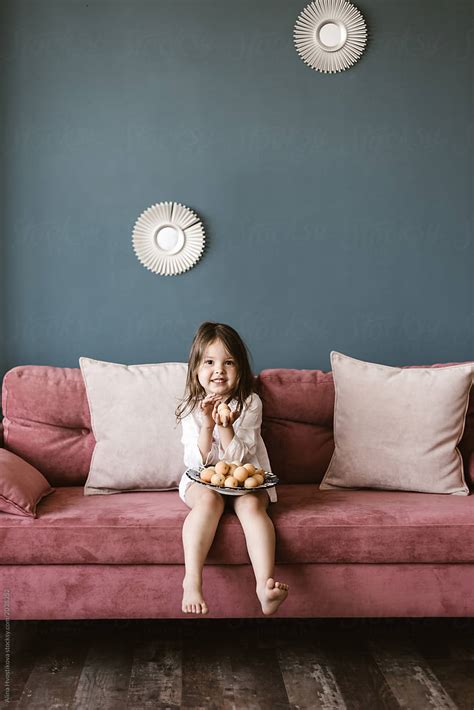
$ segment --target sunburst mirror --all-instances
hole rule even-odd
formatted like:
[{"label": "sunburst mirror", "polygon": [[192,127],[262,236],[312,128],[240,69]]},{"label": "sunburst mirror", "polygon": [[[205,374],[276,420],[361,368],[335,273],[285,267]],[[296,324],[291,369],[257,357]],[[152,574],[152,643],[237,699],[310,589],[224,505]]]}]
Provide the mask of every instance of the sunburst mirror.
[{"label": "sunburst mirror", "polygon": [[297,51],[304,63],[314,69],[323,73],[336,73],[347,69],[359,59],[365,48],[367,40],[367,30],[364,18],[358,9],[350,3],[343,0],[315,0],[304,8],[298,17],[294,30],[294,40]]},{"label": "sunburst mirror", "polygon": [[174,275],[185,272],[194,266],[200,258],[204,248],[205,236],[203,226],[199,218],[192,210],[176,202],[162,202],[153,205],[144,211],[135,223],[133,231],[133,248],[138,259],[145,267],[155,273],[162,275]]}]

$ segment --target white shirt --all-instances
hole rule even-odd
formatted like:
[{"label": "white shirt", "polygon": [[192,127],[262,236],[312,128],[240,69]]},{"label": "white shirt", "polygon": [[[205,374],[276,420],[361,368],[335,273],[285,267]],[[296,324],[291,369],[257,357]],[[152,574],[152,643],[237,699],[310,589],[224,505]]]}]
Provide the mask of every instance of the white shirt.
[{"label": "white shirt", "polygon": [[[262,410],[262,401],[257,393],[253,393],[246,399],[241,415],[233,422],[234,437],[225,449],[221,444],[217,424],[214,428],[211,448],[205,462],[197,445],[202,423],[202,412],[198,407],[181,420],[182,428],[182,434],[181,441],[184,447],[184,463],[186,467],[196,469],[204,465],[213,465],[220,460],[239,461],[252,464],[267,471],[271,471],[270,463],[265,445],[261,436]],[[274,502],[277,500],[276,490],[273,486],[267,490],[270,500]],[[237,407],[237,399],[232,399],[228,404],[229,408],[234,412]]]}]

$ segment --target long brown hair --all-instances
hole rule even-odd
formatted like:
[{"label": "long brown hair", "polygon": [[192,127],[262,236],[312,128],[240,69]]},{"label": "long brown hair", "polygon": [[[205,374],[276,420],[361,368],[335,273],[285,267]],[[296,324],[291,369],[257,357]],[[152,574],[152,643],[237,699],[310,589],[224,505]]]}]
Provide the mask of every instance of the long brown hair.
[{"label": "long brown hair", "polygon": [[198,372],[207,346],[216,340],[220,340],[226,349],[236,362],[237,368],[236,384],[227,401],[233,397],[237,399],[237,410],[240,417],[246,399],[255,391],[254,380],[249,360],[251,356],[246,345],[236,330],[225,324],[206,321],[200,325],[193,339],[188,360],[188,369],[184,396],[175,412],[177,423],[187,414],[192,412],[205,395],[205,390],[200,383],[198,377]]}]

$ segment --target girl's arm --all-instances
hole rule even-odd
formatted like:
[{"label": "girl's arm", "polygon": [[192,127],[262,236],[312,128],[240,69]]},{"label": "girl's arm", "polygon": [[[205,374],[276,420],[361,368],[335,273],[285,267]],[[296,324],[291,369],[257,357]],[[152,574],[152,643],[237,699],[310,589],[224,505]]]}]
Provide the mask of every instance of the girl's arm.
[{"label": "girl's arm", "polygon": [[200,432],[198,439],[198,447],[203,461],[207,459],[212,450],[214,423],[213,421],[212,426],[206,423],[202,424]]},{"label": "girl's arm", "polygon": [[257,441],[260,434],[262,419],[262,401],[258,395],[254,393],[249,407],[245,409],[241,415],[238,430],[231,435],[232,427],[218,427],[221,444],[219,453],[221,459],[229,461],[235,460],[244,462],[256,457],[257,447]]},{"label": "girl's arm", "polygon": [[205,442],[201,441],[201,435],[204,437],[197,422],[190,416],[182,418],[182,435],[181,439],[184,449],[184,463],[186,467],[197,469],[201,466],[216,463],[219,459],[219,446],[217,442],[212,442],[212,431],[205,431]]}]

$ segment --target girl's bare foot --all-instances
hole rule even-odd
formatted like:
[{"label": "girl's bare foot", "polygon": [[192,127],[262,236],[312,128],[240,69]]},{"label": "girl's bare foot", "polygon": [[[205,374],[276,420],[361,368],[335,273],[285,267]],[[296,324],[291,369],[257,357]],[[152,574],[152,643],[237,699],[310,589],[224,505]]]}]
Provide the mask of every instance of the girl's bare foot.
[{"label": "girl's bare foot", "polygon": [[207,614],[209,610],[207,605],[203,597],[201,587],[199,584],[190,580],[188,582],[185,577],[182,584],[184,590],[182,604],[182,610],[184,613]]},{"label": "girl's bare foot", "polygon": [[266,583],[257,588],[257,595],[261,603],[262,611],[265,615],[270,615],[275,613],[281,604],[286,598],[288,594],[289,586],[286,584],[279,582],[275,582],[274,578],[268,578]]}]

